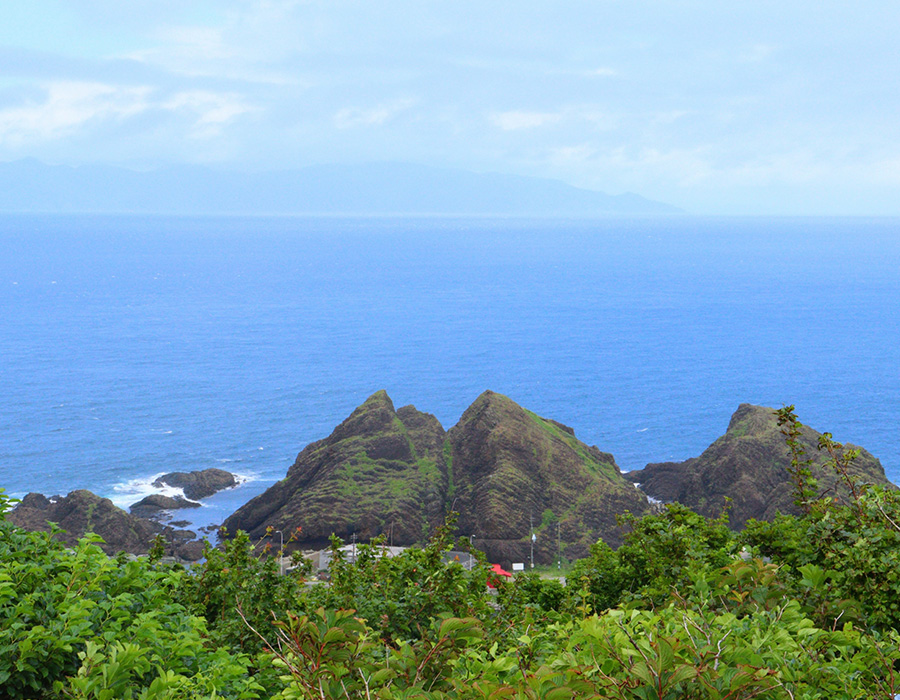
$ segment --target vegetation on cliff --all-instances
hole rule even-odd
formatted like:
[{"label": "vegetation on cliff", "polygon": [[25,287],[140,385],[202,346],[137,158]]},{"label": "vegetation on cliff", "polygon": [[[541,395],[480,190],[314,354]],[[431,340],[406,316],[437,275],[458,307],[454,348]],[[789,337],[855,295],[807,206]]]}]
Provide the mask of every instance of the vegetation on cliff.
[{"label": "vegetation on cliff", "polygon": [[612,455],[579,442],[571,428],[527,411],[505,396],[487,390],[477,398],[448,433],[448,441],[451,446],[455,509],[460,513],[460,532],[476,536],[479,547],[494,561],[525,561],[530,557],[531,533],[535,533],[535,561],[549,563],[556,559],[558,542],[563,556],[570,560],[585,556],[591,544],[601,537],[615,547],[622,541],[616,517],[626,512],[641,514],[649,508],[646,498],[623,477]]},{"label": "vegetation on cliff", "polygon": [[397,544],[423,541],[431,529],[441,522],[444,516],[448,487],[444,450],[444,432],[437,419],[410,406],[396,410],[386,392],[379,391],[362,404],[325,439],[312,443],[301,452],[283,480],[243,506],[224,522],[228,531],[246,530],[254,538],[262,537],[269,526],[287,533],[302,526],[301,542],[325,546],[333,533],[349,539],[354,534],[364,541],[385,533]]},{"label": "vegetation on cliff", "polygon": [[298,543],[325,544],[332,533],[347,539],[354,535],[364,541],[383,533],[394,544],[420,543],[453,510],[458,512],[460,533],[475,538],[479,548],[495,561],[524,561],[530,556],[531,534],[536,533],[535,561],[552,562],[559,551],[570,560],[587,554],[590,545],[600,536],[615,546],[621,540],[615,517],[626,511],[638,514],[647,510],[647,499],[622,477],[613,456],[581,443],[570,428],[527,411],[506,397],[487,390],[465,411],[457,425],[446,433],[434,417],[409,406],[395,410],[385,391],[379,391],[362,404],[328,438],[312,443],[301,452],[286,478],[241,508],[224,523],[229,531],[246,530],[254,537],[261,537],[269,525],[284,532],[303,527]]},{"label": "vegetation on cliff", "polygon": [[[678,463],[653,463],[638,471],[629,472],[626,476],[639,484],[645,493],[664,502],[679,502],[706,516],[716,517],[728,503],[728,522],[733,527],[742,527],[750,519],[771,520],[779,513],[800,513],[792,498],[792,483],[789,471],[792,454],[779,425],[776,410],[742,403],[732,416],[726,432],[697,457]],[[812,459],[809,468],[817,476],[816,495],[836,497],[847,495],[846,486],[828,466],[829,453],[817,449],[823,435],[806,426],[799,426],[796,441]],[[852,472],[860,481],[885,486],[889,485],[881,463],[864,449],[848,444],[843,448],[859,452],[851,465]]]}]

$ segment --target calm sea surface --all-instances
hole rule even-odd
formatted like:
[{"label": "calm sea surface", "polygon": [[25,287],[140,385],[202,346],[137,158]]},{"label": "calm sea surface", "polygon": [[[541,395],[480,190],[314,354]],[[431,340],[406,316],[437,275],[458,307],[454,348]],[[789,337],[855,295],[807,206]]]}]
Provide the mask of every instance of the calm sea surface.
[{"label": "calm sea surface", "polygon": [[448,429],[481,391],[492,388],[540,414],[573,426],[579,438],[614,454],[622,470],[695,456],[724,431],[738,403],[795,404],[802,422],[873,451],[896,483],[900,478],[900,219],[649,218],[600,220],[61,217],[0,217],[0,486],[16,496],[32,491],[54,494],[85,487],[126,506],[147,493],[154,474],[221,466],[249,479],[243,486],[210,499],[201,513],[188,514],[197,523],[216,522],[285,474],[300,448],[328,433],[373,391],[386,388],[397,407],[410,403],[435,415]]}]

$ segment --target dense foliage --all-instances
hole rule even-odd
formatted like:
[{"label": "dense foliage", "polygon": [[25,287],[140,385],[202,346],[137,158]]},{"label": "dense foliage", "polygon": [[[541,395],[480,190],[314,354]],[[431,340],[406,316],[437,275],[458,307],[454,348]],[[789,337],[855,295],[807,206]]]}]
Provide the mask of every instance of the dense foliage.
[{"label": "dense foliage", "polygon": [[623,517],[624,543],[616,552],[601,542],[560,581],[527,573],[508,583],[493,578],[482,558],[469,570],[444,555],[454,546],[451,520],[423,547],[389,558],[378,542],[360,546],[354,561],[343,557],[335,540],[329,583],[307,581],[302,566],[282,577],[277,562],[239,533],[220,548],[208,548],[205,563],[191,571],[159,564],[155,558],[107,558],[88,537],[69,550],[47,534],[21,531],[2,518],[11,501],[0,495],[0,698],[383,698],[656,698],[893,698],[900,690],[900,506],[897,492],[854,482],[847,467],[853,458],[826,435],[821,444],[851,495],[843,501],[816,491],[816,482],[792,435],[798,425],[790,407],[779,414],[794,455],[792,474],[803,516],[749,523],[739,534],[727,529],[727,514],[710,521],[675,503],[645,518]]},{"label": "dense foliage", "polygon": [[[253,698],[261,687],[247,673],[248,658],[228,648],[208,645],[206,620],[193,615],[175,599],[185,572],[155,567],[146,559],[109,558],[87,537],[71,550],[54,540],[49,533],[26,532],[0,520],[0,698],[95,698],[99,700],[138,697],[149,699],[208,697]],[[0,513],[5,512],[10,502],[0,491]]]}]

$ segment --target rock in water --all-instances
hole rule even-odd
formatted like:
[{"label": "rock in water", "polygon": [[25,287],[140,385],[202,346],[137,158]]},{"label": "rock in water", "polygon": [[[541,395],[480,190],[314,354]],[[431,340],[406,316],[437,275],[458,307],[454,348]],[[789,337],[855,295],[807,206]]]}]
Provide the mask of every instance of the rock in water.
[{"label": "rock in water", "polygon": [[205,498],[214,494],[219,491],[236,486],[238,482],[233,474],[224,470],[215,468],[210,468],[203,470],[188,472],[176,472],[165,474],[154,481],[153,485],[158,488],[168,485],[169,486],[183,489],[184,496],[188,499],[197,500]]},{"label": "rock in water", "polygon": [[254,539],[264,536],[268,525],[287,534],[301,525],[304,546],[322,546],[333,532],[347,541],[354,533],[361,542],[382,533],[399,545],[421,542],[452,508],[460,512],[459,534],[474,536],[476,545],[496,561],[525,561],[530,554],[532,519],[536,533],[535,562],[552,562],[557,552],[557,526],[565,557],[582,556],[600,536],[617,545],[621,535],[614,516],[627,510],[641,514],[648,506],[645,496],[623,479],[612,456],[578,441],[570,428],[528,412],[504,396],[486,391],[463,415],[458,425],[446,434],[435,417],[409,406],[395,410],[385,391],[374,394],[326,438],[304,448],[285,478],[237,511],[223,523],[230,532],[245,529]]},{"label": "rock in water", "polygon": [[[731,418],[727,431],[698,457],[679,462],[648,464],[644,469],[625,474],[628,478],[640,483],[644,493],[666,502],[677,501],[708,517],[717,517],[725,506],[727,496],[732,499],[729,517],[731,527],[739,529],[750,519],[770,520],[778,513],[797,513],[788,468],[791,462],[791,454],[778,425],[774,409],[742,403]],[[818,451],[818,440],[821,434],[804,425],[799,439],[806,452],[805,456],[814,459],[813,471],[822,492],[840,493],[842,488],[834,471],[823,468],[826,456]],[[853,473],[867,482],[889,485],[880,461],[862,448],[853,465]]]},{"label": "rock in water", "polygon": [[423,540],[423,535],[442,521],[447,491],[447,475],[443,449],[444,431],[437,419],[410,406],[396,410],[386,392],[380,390],[359,407],[326,438],[309,445],[301,452],[283,480],[243,506],[223,523],[228,531],[245,530],[254,538],[261,538],[269,525],[287,534],[302,525],[301,541],[310,546],[324,546],[333,532],[348,541],[355,534],[361,542],[385,533],[397,544],[408,544]]},{"label": "rock in water", "polygon": [[158,494],[151,494],[131,506],[130,509],[131,514],[141,518],[146,518],[155,519],[159,517],[161,511],[167,511],[185,508],[199,508],[202,504],[179,497],[171,497]]},{"label": "rock in water", "polygon": [[452,449],[453,499],[460,514],[460,530],[476,537],[476,546],[484,550],[492,561],[516,561],[526,563],[530,560],[532,524],[535,532],[535,563],[547,563],[556,560],[558,535],[563,556],[570,559],[587,555],[589,546],[601,538],[613,546],[621,543],[621,531],[616,522],[616,515],[629,511],[637,515],[649,509],[645,496],[623,478],[612,455],[580,442],[572,429],[555,421],[542,418],[502,395],[487,390],[468,408],[448,435]]}]

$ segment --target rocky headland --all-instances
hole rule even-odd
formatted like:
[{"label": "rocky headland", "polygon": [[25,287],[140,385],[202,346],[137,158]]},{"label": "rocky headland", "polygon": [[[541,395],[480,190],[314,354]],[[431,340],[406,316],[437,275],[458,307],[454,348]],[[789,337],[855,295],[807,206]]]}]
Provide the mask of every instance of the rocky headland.
[{"label": "rocky headland", "polygon": [[[385,390],[373,394],[328,436],[303,448],[283,479],[233,513],[224,524],[229,533],[242,529],[261,541],[270,527],[283,533],[292,548],[326,547],[332,534],[363,542],[383,534],[392,545],[422,544],[450,512],[458,512],[458,531],[496,563],[528,562],[533,549],[535,564],[554,562],[558,552],[570,560],[586,555],[591,544],[601,538],[615,548],[624,536],[616,518],[627,511],[638,516],[652,509],[647,497],[664,502],[679,502],[708,517],[719,517],[729,498],[729,524],[739,530],[750,519],[771,519],[778,513],[794,513],[793,488],[788,471],[791,455],[772,409],[742,403],[734,414],[725,433],[699,456],[682,462],[648,464],[644,469],[622,474],[612,455],[578,440],[571,428],[527,410],[505,396],[487,390],[479,396],[453,427],[446,431],[434,416],[407,405],[396,410]],[[170,543],[170,553],[190,561],[202,556],[202,543],[190,532],[161,524],[174,510],[199,506],[194,500],[237,484],[235,476],[222,470],[212,469],[188,473],[176,472],[160,477],[155,485],[182,488],[186,497],[152,495],[133,505],[129,514],[88,491],[76,491],[63,498],[29,494],[8,516],[13,523],[32,530],[49,530],[52,521],[66,531],[57,536],[71,544],[89,530],[102,536],[106,552],[146,553],[154,536],[162,533]],[[817,448],[821,434],[803,425],[799,439],[810,459],[821,494],[839,498],[846,494],[836,473],[824,465],[826,458]],[[863,482],[889,485],[880,462],[861,447],[851,472]]]},{"label": "rocky headland", "polygon": [[526,410],[505,396],[487,390],[477,398],[447,435],[452,462],[449,466],[454,488],[450,504],[458,513],[461,533],[476,537],[476,546],[498,561],[529,561],[532,542],[530,533],[535,532],[534,555],[536,564],[555,561],[558,544],[562,555],[570,559],[585,556],[591,544],[601,538],[614,547],[621,543],[622,533],[615,517],[627,511],[639,516],[649,508],[646,497],[624,478],[612,455],[579,441],[571,428]]},{"label": "rocky headland", "polygon": [[409,544],[421,541],[444,517],[449,484],[444,431],[437,419],[410,406],[396,410],[385,391],[373,395],[336,428],[329,437],[312,443],[301,451],[285,478],[243,506],[223,523],[228,531],[245,530],[254,538],[261,538],[269,525],[288,534],[302,527],[299,539],[306,546],[325,545],[333,532],[348,540],[354,535],[363,541],[384,533],[396,544]]},{"label": "rocky headland", "polygon": [[[726,504],[726,498],[730,498],[729,523],[733,528],[742,528],[748,519],[770,520],[778,513],[797,513],[788,468],[791,463],[791,455],[773,409],[742,403],[732,416],[726,432],[697,457],[681,462],[658,463],[648,464],[644,469],[627,473],[625,477],[638,483],[647,495],[665,502],[677,501],[708,517],[718,517]],[[840,497],[846,493],[836,473],[823,465],[828,456],[817,449],[821,433],[803,425],[798,440],[805,450],[804,457],[812,459],[811,469],[818,482],[820,494]],[[846,443],[844,449],[860,449],[859,456],[852,463],[851,473],[864,482],[889,486],[882,464],[866,450]]]},{"label": "rocky headland", "polygon": [[446,432],[435,417],[409,406],[396,409],[384,390],[372,395],[327,437],[306,447],[298,456],[286,478],[238,510],[223,523],[228,531],[247,530],[255,539],[264,536],[268,526],[287,533],[302,528],[295,541],[302,546],[323,546],[333,532],[347,541],[354,536],[363,541],[382,533],[396,545],[419,543],[452,510],[459,512],[459,534],[474,538],[476,546],[496,561],[527,561],[535,532],[535,562],[552,562],[558,546],[569,559],[587,554],[589,545],[601,537],[616,546],[622,539],[614,517],[627,510],[639,515],[648,509],[647,498],[622,476],[612,456],[578,441],[570,428],[531,413],[500,394],[485,392],[467,409],[456,426]]}]

